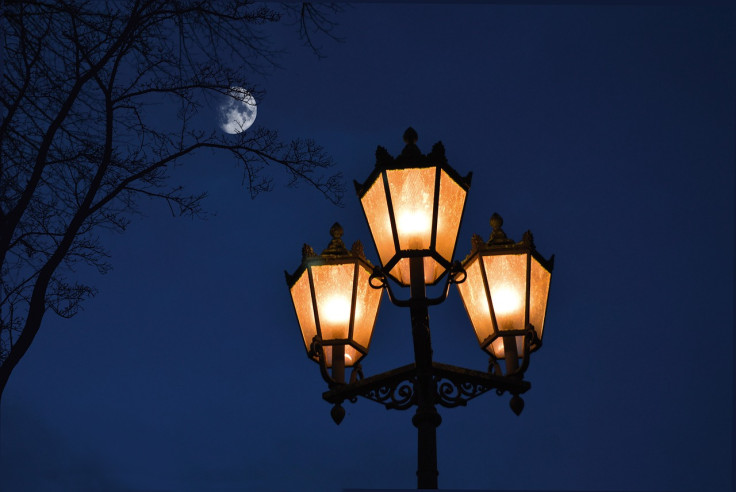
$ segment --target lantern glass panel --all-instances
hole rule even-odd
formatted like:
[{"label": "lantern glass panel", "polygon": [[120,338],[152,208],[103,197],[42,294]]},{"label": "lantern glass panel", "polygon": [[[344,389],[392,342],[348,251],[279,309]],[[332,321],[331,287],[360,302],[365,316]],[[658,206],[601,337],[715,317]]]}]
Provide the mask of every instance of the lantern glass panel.
[{"label": "lantern glass panel", "polygon": [[384,265],[394,256],[395,252],[393,235],[387,203],[386,193],[381,174],[361,199],[362,206],[364,210],[381,261]]},{"label": "lantern glass panel", "polygon": [[[504,338],[500,337],[491,342],[488,347],[491,354],[493,354],[495,358],[500,359],[505,359],[505,353]],[[517,354],[519,358],[523,357],[524,353],[524,336],[520,335],[514,337],[516,344],[516,348]]]},{"label": "lantern glass panel", "polygon": [[[423,257],[425,284],[433,284],[439,276],[444,272],[445,268],[434,259],[428,256]],[[396,266],[389,273],[396,278],[401,284],[406,286],[410,285],[410,262],[409,258],[403,258],[397,262]]]},{"label": "lantern glass panel", "polygon": [[351,263],[332,264],[312,266],[312,271],[318,315],[321,332],[322,340],[343,339],[348,339],[351,311],[351,306],[355,268],[355,264]]},{"label": "lantern glass panel", "polygon": [[469,264],[465,266],[467,276],[465,282],[457,284],[458,289],[478,339],[479,343],[481,343],[493,334],[493,327],[486,293],[480,268],[480,262],[477,257]]},{"label": "lantern glass panel", "polygon": [[[363,356],[360,352],[353,347],[349,345],[344,345],[345,363],[345,367],[350,367],[354,365]],[[332,356],[332,346],[323,346],[323,351],[324,351],[326,367],[331,368],[333,363]]]},{"label": "lantern glass panel", "polygon": [[525,329],[526,279],[527,254],[499,254],[483,256],[483,261],[491,296],[491,302],[493,307],[498,329],[502,331]]},{"label": "lantern glass panel", "polygon": [[530,322],[533,326],[540,340],[542,339],[543,329],[550,283],[551,273],[547,270],[532,256],[531,262],[530,289]]},{"label": "lantern glass panel", "polygon": [[353,340],[367,349],[369,345],[382,293],[382,289],[374,289],[369,284],[369,279],[371,272],[361,266],[359,268],[355,319],[353,336]]},{"label": "lantern glass panel", "polygon": [[405,250],[430,249],[431,240],[436,168],[415,168],[392,170],[386,170],[388,180],[400,249]]},{"label": "lantern glass panel", "polygon": [[314,337],[317,333],[308,274],[305,270],[297,281],[290,289],[291,295],[306,348],[308,351]]},{"label": "lantern glass panel", "polygon": [[437,226],[436,249],[439,254],[448,261],[451,261],[455,246],[467,192],[457,183],[443,170],[440,176],[440,183],[438,217]]}]

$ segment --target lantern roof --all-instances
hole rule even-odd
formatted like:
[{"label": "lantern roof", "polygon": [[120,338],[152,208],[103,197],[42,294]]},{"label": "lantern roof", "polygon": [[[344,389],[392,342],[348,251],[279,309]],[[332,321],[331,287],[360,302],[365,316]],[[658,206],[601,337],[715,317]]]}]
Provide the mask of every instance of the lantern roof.
[{"label": "lantern roof", "polygon": [[362,184],[354,180],[354,184],[359,197],[363,196],[382,171],[392,169],[440,167],[455,181],[467,191],[470,186],[472,178],[472,172],[463,177],[449,165],[445,155],[445,148],[441,141],[435,143],[428,155],[422,154],[416,143],[418,139],[418,133],[410,126],[404,133],[403,137],[405,145],[400,155],[394,158],[384,147],[378,146],[375,153],[376,157],[376,162],[374,170]]},{"label": "lantern roof", "polygon": [[302,263],[292,275],[284,271],[288,286],[292,287],[299,278],[309,264],[316,265],[331,263],[351,262],[357,260],[363,262],[367,268],[373,269],[373,266],[364,254],[364,249],[360,240],[356,240],[349,251],[341,238],[344,231],[340,224],[336,221],[329,230],[332,238],[325,249],[319,254],[309,245],[305,243],[302,248]]},{"label": "lantern roof", "polygon": [[545,259],[537,252],[531,231],[527,230],[523,235],[521,241],[517,242],[507,237],[506,233],[502,230],[503,220],[499,214],[494,212],[490,220],[492,231],[488,241],[484,241],[481,236],[474,234],[471,239],[471,250],[462,263],[467,264],[471,257],[479,253],[494,253],[505,252],[509,253],[520,252],[530,252],[534,258],[550,272],[554,269],[554,254],[549,259]]}]

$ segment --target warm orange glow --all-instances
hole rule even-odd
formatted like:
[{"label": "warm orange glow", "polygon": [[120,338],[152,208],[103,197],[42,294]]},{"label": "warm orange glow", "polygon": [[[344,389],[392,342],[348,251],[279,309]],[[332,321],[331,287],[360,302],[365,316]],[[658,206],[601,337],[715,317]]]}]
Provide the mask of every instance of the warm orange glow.
[{"label": "warm orange glow", "polygon": [[[361,202],[382,263],[386,266],[399,252],[414,250],[431,250],[449,262],[452,260],[467,191],[444,170],[431,166],[420,168],[390,169],[383,171],[389,189],[385,186],[383,174],[378,176],[361,198]],[[439,261],[428,254],[425,259],[425,282],[432,285],[446,270]],[[403,285],[409,285],[408,259],[402,259],[388,272]],[[395,239],[393,235],[391,212],[396,230]],[[435,225],[435,201],[437,210]]]},{"label": "warm orange glow", "polygon": [[531,264],[530,313],[530,322],[533,326],[540,340],[542,339],[551,276],[550,272],[540,265],[536,259],[532,257]]},{"label": "warm orange glow", "polygon": [[408,249],[423,249],[423,240],[431,233],[432,217],[423,211],[419,210],[402,210],[397,216],[396,220],[397,224],[397,229],[402,236],[406,238],[405,243]]},{"label": "warm orange glow", "polygon": [[369,277],[371,273],[367,268],[361,266],[359,269],[356,308],[354,324],[353,339],[359,344],[367,348],[369,345],[383,291],[378,289],[373,289],[369,283]]},{"label": "warm orange glow", "polygon": [[[481,344],[487,341],[489,337],[498,336],[500,332],[525,329],[526,275],[527,253],[519,254],[483,255],[476,256],[464,266],[467,274],[466,281],[457,286],[469,316],[479,342]],[[500,336],[492,341],[487,349],[497,358],[505,358],[504,339]],[[523,336],[515,336],[518,354],[522,354],[523,344]],[[496,322],[495,329],[488,300],[489,293]],[[485,273],[486,282],[482,278]]]},{"label": "warm orange glow", "polygon": [[336,223],[330,231],[333,238],[328,247],[319,255],[310,254],[311,248],[304,246],[302,264],[293,275],[286,273],[286,277],[308,355],[319,363],[318,350],[312,350],[315,337],[320,341],[325,364],[331,368],[333,347],[339,347],[339,353],[345,353],[345,366],[352,366],[360,361],[368,351],[383,290],[372,288],[369,281],[373,268],[357,246],[348,251],[341,240],[342,228]]},{"label": "warm orange glow", "polygon": [[[344,358],[346,367],[350,367],[360,358],[361,354],[353,347],[349,345],[344,346],[345,353]],[[332,345],[323,347],[325,358],[326,367],[331,368],[333,364],[332,351]]]},{"label": "warm orange glow", "polygon": [[[532,326],[536,332],[537,338],[541,341],[544,320],[551,276],[551,272],[536,259],[531,251],[522,249],[517,246],[518,250],[494,254],[482,248],[465,263],[466,281],[458,285],[458,289],[480,344],[488,343],[489,338],[493,340],[485,349],[498,359],[505,359],[508,346],[505,345],[515,340],[516,352],[521,358],[524,354],[525,335],[520,333]],[[532,343],[529,348],[532,351],[539,347],[539,343]],[[495,324],[488,301],[489,295],[495,318]],[[506,333],[511,331],[516,332],[509,337]],[[529,303],[527,320],[527,302]]]},{"label": "warm orange glow", "polygon": [[314,316],[313,307],[308,275],[305,271],[295,284],[290,289],[298,320],[306,348],[308,351],[314,337],[317,333]]},{"label": "warm orange glow", "polygon": [[459,292],[477,336],[479,343],[481,343],[493,334],[493,328],[491,316],[480,268],[480,261],[476,259],[465,266],[467,276],[465,282],[457,284]]},{"label": "warm orange glow", "polygon": [[[424,257],[423,259],[425,283],[429,284],[433,282],[444,272],[444,268],[434,259],[430,257]],[[390,273],[405,285],[410,285],[410,260],[407,258],[402,258],[391,271]]]},{"label": "warm orange glow", "polygon": [[322,339],[326,340],[337,339],[347,339],[349,330],[350,314],[355,265],[351,263],[343,264],[321,265],[312,266],[312,272]]},{"label": "warm orange glow", "polygon": [[491,255],[483,257],[483,261],[498,329],[503,331],[508,330],[522,330],[526,328],[525,319],[526,281],[526,268],[527,254],[511,254],[509,255]]},{"label": "warm orange glow", "polygon": [[402,250],[419,249],[429,249],[431,242],[431,235],[436,169],[432,168],[415,168],[392,170],[386,171],[388,180],[399,242],[399,246]]},{"label": "warm orange glow", "polygon": [[360,200],[365,213],[381,261],[384,265],[394,256],[395,252],[393,236],[387,202],[386,193],[381,175]]},{"label": "warm orange glow", "polygon": [[443,170],[440,176],[440,192],[438,212],[436,246],[437,252],[445,259],[451,262],[456,242],[467,191],[457,183]]},{"label": "warm orange glow", "polygon": [[520,312],[523,308],[523,301],[516,289],[507,285],[500,285],[494,289],[492,300],[496,315],[508,315]]},{"label": "warm orange glow", "polygon": [[327,298],[324,303],[323,317],[321,321],[332,324],[341,324],[349,322],[351,308],[350,299],[336,296],[331,298]]},{"label": "warm orange glow", "polygon": [[[504,359],[506,356],[505,350],[504,339],[502,338],[496,338],[490,345],[490,349],[494,356],[498,359]],[[517,354],[519,357],[523,357],[523,342],[524,336],[516,336],[512,338],[515,340]]]}]

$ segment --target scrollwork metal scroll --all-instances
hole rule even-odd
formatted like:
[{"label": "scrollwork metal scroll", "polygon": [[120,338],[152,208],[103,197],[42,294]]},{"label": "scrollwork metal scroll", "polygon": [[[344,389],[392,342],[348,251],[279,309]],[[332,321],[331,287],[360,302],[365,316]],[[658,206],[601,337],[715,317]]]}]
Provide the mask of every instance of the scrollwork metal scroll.
[{"label": "scrollwork metal scroll", "polygon": [[440,377],[435,378],[437,387],[436,398],[436,403],[449,408],[461,406],[465,406],[468,401],[492,389],[490,386],[476,382],[468,381],[456,381],[450,378]]},{"label": "scrollwork metal scroll", "polygon": [[388,409],[406,410],[415,404],[416,396],[414,387],[415,383],[414,377],[397,381],[393,381],[385,385],[371,389],[361,396],[382,404]]}]

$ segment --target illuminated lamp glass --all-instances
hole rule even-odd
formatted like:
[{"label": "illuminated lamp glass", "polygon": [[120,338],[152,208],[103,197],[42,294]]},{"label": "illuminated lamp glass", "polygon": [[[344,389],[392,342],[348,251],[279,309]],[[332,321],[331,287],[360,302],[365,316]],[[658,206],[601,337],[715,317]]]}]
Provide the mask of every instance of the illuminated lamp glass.
[{"label": "illuminated lamp glass", "polygon": [[[333,239],[321,254],[317,255],[311,247],[305,244],[302,251],[302,263],[294,274],[285,274],[308,356],[317,362],[324,362],[326,368],[333,368],[333,378],[337,371],[340,379],[344,376],[341,371],[358,363],[368,352],[382,291],[370,287],[369,280],[373,267],[364,255],[362,245],[358,240],[348,251],[341,238],[344,229],[336,222],[330,230]],[[312,343],[316,340],[320,342],[325,361],[319,361],[319,354]]]},{"label": "illuminated lamp glass", "polygon": [[443,145],[438,142],[427,156],[423,155],[416,145],[417,133],[409,127],[404,135],[405,147],[400,155],[394,159],[383,147],[377,147],[375,168],[364,184],[354,183],[382,264],[386,272],[401,285],[409,286],[409,257],[423,257],[425,283],[429,285],[436,283],[451,265],[467,193],[471,179],[471,174],[464,178],[448,165]]},{"label": "illuminated lamp glass", "polygon": [[536,251],[531,232],[525,233],[522,241],[517,243],[507,238],[501,227],[504,221],[497,213],[491,218],[492,234],[487,243],[474,234],[472,251],[462,263],[467,275],[463,283],[457,284],[460,294],[481,348],[490,354],[492,359],[505,361],[505,371],[506,375],[516,372],[527,356],[541,346],[554,256],[547,261]]}]

